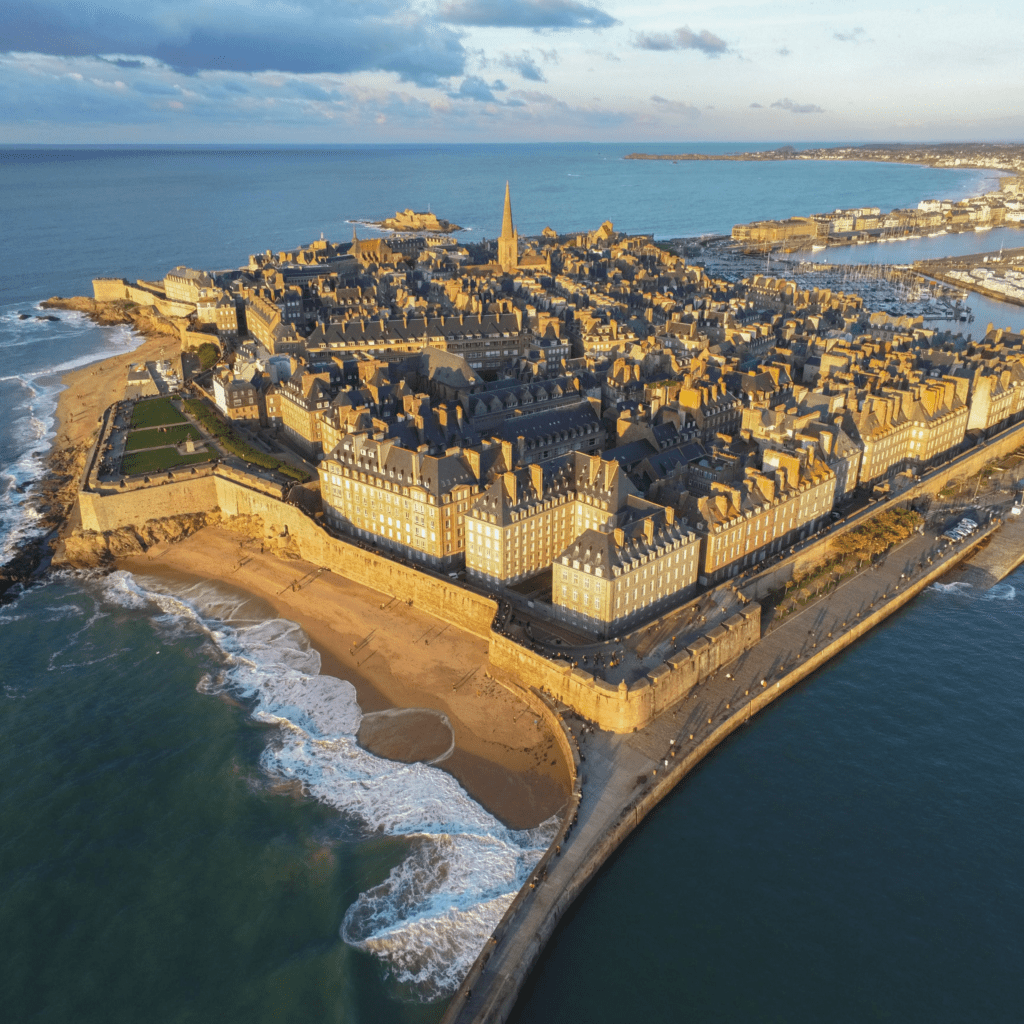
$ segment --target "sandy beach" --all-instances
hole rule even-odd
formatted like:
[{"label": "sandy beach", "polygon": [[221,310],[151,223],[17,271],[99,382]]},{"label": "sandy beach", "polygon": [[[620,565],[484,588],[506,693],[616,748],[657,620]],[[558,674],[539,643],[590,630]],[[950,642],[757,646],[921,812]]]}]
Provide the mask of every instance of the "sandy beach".
[{"label": "sandy beach", "polygon": [[[319,568],[300,560],[285,560],[260,552],[260,543],[220,527],[209,527],[176,544],[160,544],[119,564],[134,573],[188,580],[219,580],[264,600],[282,617],[300,624],[322,657],[322,673],[346,679],[354,685],[364,714],[395,708],[426,709],[447,715],[456,749],[436,765],[452,774],[474,798],[512,828],[535,827],[564,806],[569,780],[551,735],[525,703],[487,676],[487,643],[407,605],[328,572],[296,591],[291,586]],[[447,750],[449,734],[438,715],[373,717],[373,727],[361,732],[361,740],[369,749],[397,760],[432,760]]]}]

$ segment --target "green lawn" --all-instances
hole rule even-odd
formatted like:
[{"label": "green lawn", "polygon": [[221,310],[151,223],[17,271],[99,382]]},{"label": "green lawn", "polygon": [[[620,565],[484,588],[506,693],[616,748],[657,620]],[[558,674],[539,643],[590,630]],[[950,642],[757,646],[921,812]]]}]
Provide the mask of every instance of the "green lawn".
[{"label": "green lawn", "polygon": [[189,425],[167,427],[162,430],[156,429],[138,430],[130,432],[127,437],[125,447],[127,451],[135,451],[140,449],[160,447],[177,444],[189,438],[198,442],[202,437],[197,429]]},{"label": "green lawn", "polygon": [[189,455],[179,455],[175,448],[167,447],[126,455],[122,461],[122,473],[127,476],[156,473],[183,466],[210,461],[214,456],[213,452],[194,453]]},{"label": "green lawn", "polygon": [[133,411],[131,426],[135,428],[144,428],[170,424],[186,423],[185,417],[171,404],[170,398],[164,397],[157,398],[137,401]]}]

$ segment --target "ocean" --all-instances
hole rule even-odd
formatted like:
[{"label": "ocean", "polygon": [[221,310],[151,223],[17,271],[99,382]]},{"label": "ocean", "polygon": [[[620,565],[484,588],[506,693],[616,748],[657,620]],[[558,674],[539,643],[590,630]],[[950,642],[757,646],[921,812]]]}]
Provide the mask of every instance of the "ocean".
[{"label": "ocean", "polygon": [[[364,752],[353,742],[361,711],[344,682],[321,683],[319,657],[302,632],[256,600],[225,585],[116,574],[56,572],[0,609],[0,821],[0,988],[8,1021],[308,1020],[432,1022],[545,844],[551,825],[520,833],[506,828],[436,767],[397,765]],[[571,910],[516,1011],[519,1021],[618,1021],[628,1016],[761,1021],[1018,1019],[1024,909],[1021,873],[1020,581],[1017,575],[988,597],[940,588],[924,596],[729,741],[648,820]],[[633,147],[602,145],[284,148],[7,148],[0,151],[0,206],[8,256],[0,296],[0,551],[5,554],[35,530],[30,491],[50,444],[61,372],[139,343],[127,328],[99,328],[77,313],[43,322],[37,302],[52,294],[89,294],[93,275],[156,279],[178,264],[215,269],[243,264],[250,253],[326,237],[339,240],[400,208],[431,209],[479,238],[498,234],[506,178],[520,234],[593,228],[608,218],[619,228],[665,238],[727,232],[735,222],[857,205],[900,206],[991,189],[994,177],[983,172],[851,163],[646,163],[621,160]],[[1018,309],[995,303],[998,326],[1021,322]]]}]

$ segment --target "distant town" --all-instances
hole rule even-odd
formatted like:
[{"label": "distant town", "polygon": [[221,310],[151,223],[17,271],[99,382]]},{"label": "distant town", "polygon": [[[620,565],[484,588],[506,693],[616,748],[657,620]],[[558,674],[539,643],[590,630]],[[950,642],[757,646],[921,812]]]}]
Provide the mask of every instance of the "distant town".
[{"label": "distant town", "polygon": [[1024,171],[1024,146],[1014,143],[875,144],[801,149],[788,145],[771,150],[752,151],[730,154],[699,153],[665,154],[632,153],[624,158],[633,160],[690,161],[768,161],[791,160],[842,160],[908,163],[951,168],[983,168],[1008,171],[1016,174]]}]

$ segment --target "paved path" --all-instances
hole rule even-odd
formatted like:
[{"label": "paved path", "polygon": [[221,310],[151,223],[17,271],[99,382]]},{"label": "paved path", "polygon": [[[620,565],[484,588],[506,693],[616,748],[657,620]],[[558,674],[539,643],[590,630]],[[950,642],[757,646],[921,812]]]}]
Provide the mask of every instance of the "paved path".
[{"label": "paved path", "polygon": [[736,715],[745,707],[753,711],[753,700],[762,705],[772,683],[813,657],[820,648],[884,605],[885,601],[946,562],[953,564],[976,539],[949,545],[931,532],[914,537],[887,556],[882,563],[844,582],[836,590],[775,626],[755,648],[698,686],[645,729],[626,736],[594,731],[565,711],[581,749],[580,775],[582,796],[576,823],[559,852],[496,944],[489,945],[486,965],[468,990],[457,992],[442,1024],[496,1024],[505,1020],[512,1008],[521,985],[562,914],[621,840],[665,793],[660,791],[637,808],[637,800],[669,775],[679,761],[697,763],[722,737],[723,723],[743,720]]}]

